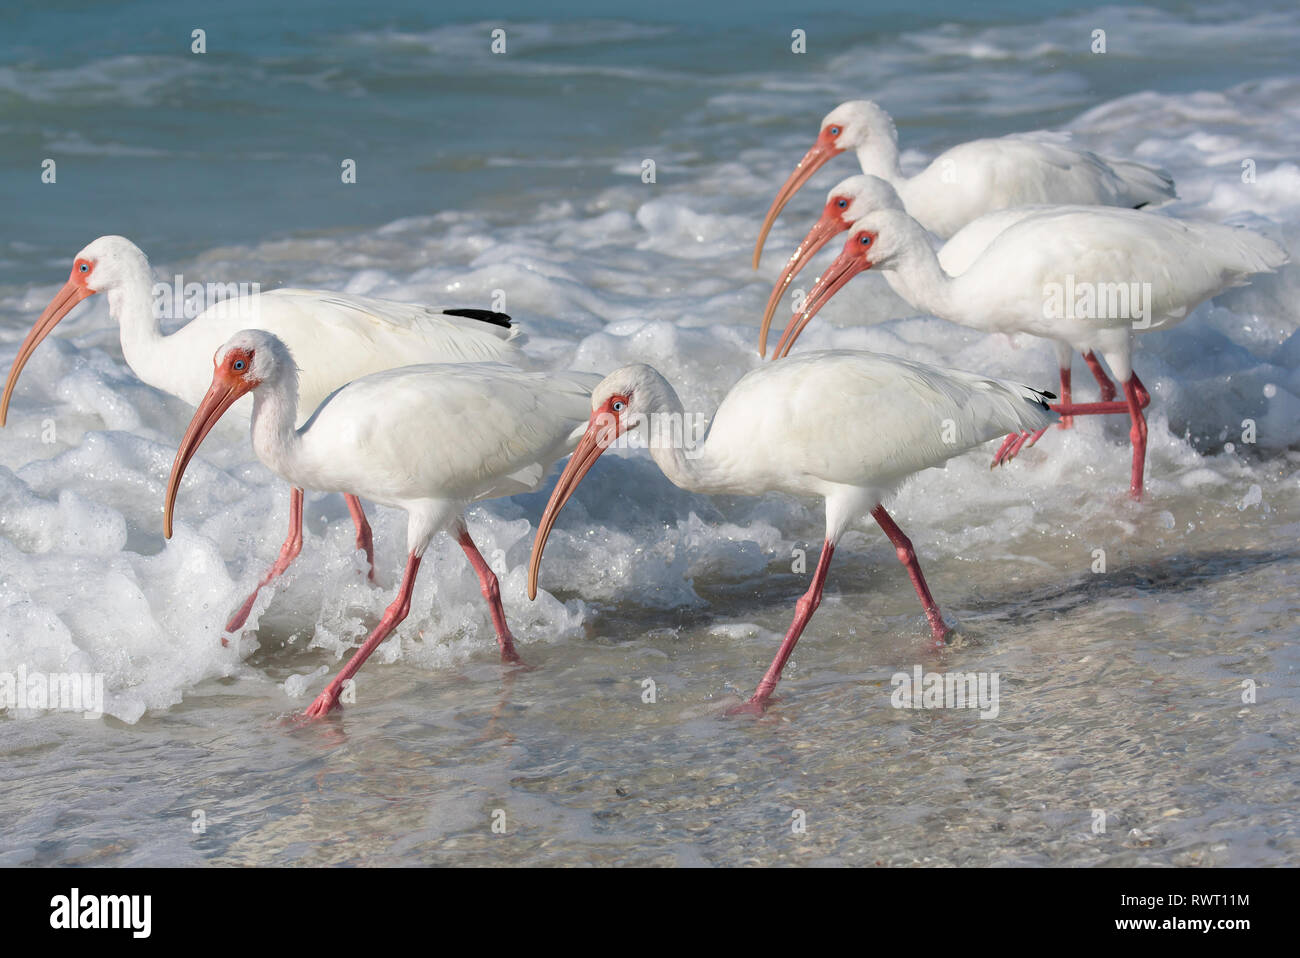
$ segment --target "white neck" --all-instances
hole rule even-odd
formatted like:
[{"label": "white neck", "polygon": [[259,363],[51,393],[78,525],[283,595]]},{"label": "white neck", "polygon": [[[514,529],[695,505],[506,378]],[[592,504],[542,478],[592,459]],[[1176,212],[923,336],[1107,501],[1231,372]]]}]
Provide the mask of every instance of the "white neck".
[{"label": "white neck", "polygon": [[902,172],[899,160],[899,151],[896,141],[885,135],[871,136],[868,142],[857,148],[856,153],[863,173],[876,176],[890,183],[896,190],[900,190],[907,182]]},{"label": "white neck", "polygon": [[158,318],[154,313],[152,277],[146,261],[139,265],[129,262],[122,265],[127,274],[106,293],[111,317],[118,322],[124,358],[132,369],[145,382],[165,388],[156,378],[166,378],[167,360],[159,355],[158,346],[165,341]]},{"label": "white neck", "polygon": [[983,325],[980,314],[963,309],[964,298],[959,293],[958,287],[961,277],[953,278],[943,270],[931,244],[916,243],[881,269],[893,290],[915,308],[923,310],[944,319],[979,328]]},{"label": "white neck", "polygon": [[298,385],[294,374],[260,384],[253,392],[253,408],[250,431],[255,454],[268,468],[295,485],[303,485],[294,478],[302,444],[302,438],[295,426],[297,415]]},{"label": "white neck", "polygon": [[677,487],[691,491],[708,494],[729,491],[725,478],[718,473],[708,453],[708,443],[704,442],[688,450],[682,439],[695,439],[686,422],[682,404],[677,394],[665,381],[666,393],[651,408],[651,422],[643,425],[651,431],[645,438],[650,445],[650,454],[664,475]]}]

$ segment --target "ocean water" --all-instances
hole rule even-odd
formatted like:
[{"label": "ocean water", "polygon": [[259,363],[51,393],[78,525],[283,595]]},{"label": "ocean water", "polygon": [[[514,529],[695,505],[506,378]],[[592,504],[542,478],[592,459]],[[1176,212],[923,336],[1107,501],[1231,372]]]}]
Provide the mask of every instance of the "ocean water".
[{"label": "ocean water", "polygon": [[[1300,854],[1296,807],[1300,588],[1300,270],[1294,264],[1205,304],[1176,329],[1141,338],[1134,363],[1152,393],[1146,501],[1128,502],[1126,423],[1082,420],[990,473],[992,446],[915,477],[891,503],[960,642],[936,654],[909,582],[880,531],[865,521],[841,542],[818,610],[764,719],[724,719],[722,710],[753,690],[787,626],[822,537],[821,505],[784,498],[698,497],[669,485],[642,451],[611,451],[588,477],[552,532],[537,602],[525,598],[528,549],[549,489],[471,509],[469,528],[496,571],[528,671],[502,669],[475,577],[449,539],[431,545],[407,620],[360,672],[357,704],[310,727],[292,723],[390,603],[403,562],[405,516],[375,507],[378,586],[366,583],[342,500],[308,494],[303,555],[257,606],[242,640],[222,648],[221,624],[276,555],[289,497],[234,427],[213,433],[190,468],[174,539],[161,539],[161,506],[168,469],[191,410],[131,375],[101,297],[82,303],[28,363],[0,438],[0,671],[102,673],[105,716],[12,708],[0,716],[0,864],[1295,864]],[[310,15],[270,14],[262,4],[67,5],[0,14],[0,365],[5,367],[83,245],[104,232],[128,235],[149,254],[159,278],[317,287],[445,305],[485,306],[501,290],[537,366],[607,371],[631,360],[653,363],[679,388],[688,409],[707,412],[756,362],[757,322],[778,269],[852,159],[832,161],[779,219],[757,274],[748,255],[770,198],[836,102],[870,95],[895,115],[908,169],[963,138],[1040,128],[1064,129],[1089,149],[1166,166],[1179,184],[1169,215],[1248,225],[1300,250],[1300,13],[1289,3],[1111,6],[1016,2],[930,7],[893,2],[846,14],[827,4],[746,4],[744,15],[669,2],[628,14],[572,0],[543,15],[526,5],[326,5]],[[1041,342],[987,336],[913,313],[870,274],[841,293],[801,338],[799,348],[867,348],[1055,388],[1053,351]],[[999,714],[892,708],[893,676],[914,669],[999,675]],[[807,30],[808,53],[789,52],[793,28]],[[207,54],[189,52],[194,28],[207,30]],[[488,50],[494,28],[506,29],[506,55]],[[1107,53],[1088,51],[1094,29],[1106,30]],[[356,160],[357,183],[340,182],[342,160]],[[56,183],[41,183],[43,159],[56,160]],[[1077,362],[1078,394],[1095,394]]]}]

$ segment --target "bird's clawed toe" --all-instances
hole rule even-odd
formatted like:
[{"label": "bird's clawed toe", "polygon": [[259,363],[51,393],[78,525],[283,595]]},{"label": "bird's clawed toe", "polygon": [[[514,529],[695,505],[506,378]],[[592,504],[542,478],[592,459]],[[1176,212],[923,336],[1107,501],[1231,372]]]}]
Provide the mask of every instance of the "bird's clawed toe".
[{"label": "bird's clawed toe", "polygon": [[724,717],[746,716],[761,717],[765,715],[767,709],[776,699],[771,697],[760,699],[756,696],[745,702],[728,707],[723,713]]},{"label": "bird's clawed toe", "polygon": [[1032,433],[1028,432],[1014,433],[1007,436],[995,454],[990,466],[991,469],[1004,465],[1013,459],[1024,449],[1034,446],[1047,430],[1041,429]]},{"label": "bird's clawed toe", "polygon": [[340,691],[332,687],[327,687],[300,716],[304,720],[312,720],[322,718],[335,709],[342,709],[339,700]]},{"label": "bird's clawed toe", "polygon": [[510,667],[513,671],[524,672],[530,672],[538,670],[538,666],[531,665],[524,660],[513,648],[508,651],[502,649],[501,656],[501,662],[502,666]]}]

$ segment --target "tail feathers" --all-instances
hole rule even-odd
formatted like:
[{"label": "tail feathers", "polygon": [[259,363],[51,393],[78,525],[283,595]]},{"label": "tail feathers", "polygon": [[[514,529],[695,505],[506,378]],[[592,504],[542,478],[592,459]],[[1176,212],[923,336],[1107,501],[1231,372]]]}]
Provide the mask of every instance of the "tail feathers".
[{"label": "tail feathers", "polygon": [[[440,313],[445,316],[474,321],[465,328],[477,329],[515,347],[521,347],[528,342],[528,338],[522,327],[517,324],[508,314],[491,310],[465,307],[440,309]],[[519,359],[511,359],[512,363]]]},{"label": "tail feathers", "polygon": [[1290,255],[1281,245],[1269,238],[1246,227],[1209,224],[1213,232],[1203,232],[1203,236],[1215,245],[1222,255],[1220,266],[1223,276],[1232,286],[1247,285],[1252,275],[1271,272],[1290,261]]},{"label": "tail feathers", "polygon": [[1106,157],[1106,161],[1120,178],[1126,187],[1133,202],[1133,208],[1141,208],[1160,205],[1178,197],[1172,175],[1164,169],[1126,160],[1117,159]]},{"label": "tail feathers", "polygon": [[1006,423],[1006,431],[1035,431],[1046,427],[1057,421],[1060,416],[1050,408],[1049,401],[1057,398],[1055,394],[1020,384],[1000,381],[998,385],[1009,391],[1020,401],[1012,403],[1009,409],[1010,421]]},{"label": "tail feathers", "polygon": [[455,316],[473,319],[510,329],[512,324],[510,315],[490,310],[474,308],[451,308],[441,310],[446,315]]},{"label": "tail feathers", "polygon": [[1278,243],[1258,233],[1245,229],[1234,230],[1240,238],[1237,247],[1246,262],[1246,266],[1252,273],[1271,272],[1290,261],[1289,252]]}]

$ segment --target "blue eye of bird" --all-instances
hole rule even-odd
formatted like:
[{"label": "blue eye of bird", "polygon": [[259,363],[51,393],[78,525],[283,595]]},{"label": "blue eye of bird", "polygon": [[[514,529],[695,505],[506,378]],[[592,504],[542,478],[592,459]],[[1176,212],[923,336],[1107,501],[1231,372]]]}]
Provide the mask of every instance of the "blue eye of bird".
[{"label": "blue eye of bird", "polygon": [[237,360],[233,365],[233,368],[238,371],[244,370],[245,366],[245,361],[241,360]]},{"label": "blue eye of bird", "polygon": [[89,267],[88,264],[82,263],[79,268],[82,273],[85,273],[89,271]]},{"label": "blue eye of bird", "polygon": [[870,236],[864,235],[859,238],[860,244],[865,247],[870,245],[872,241]]},{"label": "blue eye of bird", "polygon": [[830,132],[832,136],[838,136],[840,132],[840,128],[837,126],[830,127]]},{"label": "blue eye of bird", "polygon": [[837,206],[842,209],[848,205],[846,199],[841,199],[837,201]]},{"label": "blue eye of bird", "polygon": [[625,408],[625,404],[621,401],[617,401],[612,404],[612,409],[616,412],[621,412]]}]

